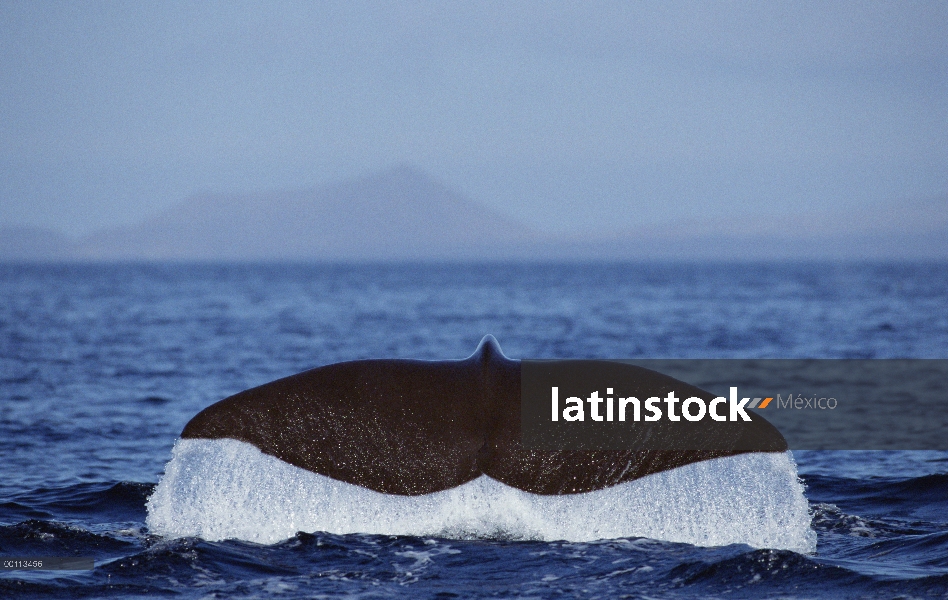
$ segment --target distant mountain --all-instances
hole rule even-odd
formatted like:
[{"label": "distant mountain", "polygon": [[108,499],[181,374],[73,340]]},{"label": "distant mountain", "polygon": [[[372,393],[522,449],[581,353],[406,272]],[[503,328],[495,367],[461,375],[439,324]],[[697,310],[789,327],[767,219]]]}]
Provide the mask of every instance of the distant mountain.
[{"label": "distant mountain", "polygon": [[744,215],[736,219],[699,219],[675,221],[652,227],[640,227],[583,237],[559,247],[569,247],[574,256],[618,260],[633,258],[680,260],[948,260],[948,196],[868,206],[856,213],[838,209],[785,214],[778,216]]},{"label": "distant mountain", "polygon": [[622,229],[555,235],[541,233],[476,203],[412,167],[400,167],[316,189],[254,194],[211,194],[192,197],[136,225],[106,229],[74,242],[58,232],[32,228],[0,229],[0,261],[81,260],[85,261],[172,260],[197,261],[368,261],[516,259],[547,260],[695,260],[948,259],[948,197],[866,206],[857,211],[798,212],[781,216],[745,215],[730,219],[699,218]]},{"label": "distant mountain", "polygon": [[56,261],[73,258],[76,249],[73,241],[60,232],[43,228],[29,227],[0,227],[0,260],[13,261]]},{"label": "distant mountain", "polygon": [[533,234],[527,227],[476,204],[413,168],[403,167],[313,190],[247,195],[207,195],[191,198],[135,226],[108,229],[80,241],[78,257],[96,260],[134,259],[151,260],[383,260],[493,258],[516,254],[532,241]]}]

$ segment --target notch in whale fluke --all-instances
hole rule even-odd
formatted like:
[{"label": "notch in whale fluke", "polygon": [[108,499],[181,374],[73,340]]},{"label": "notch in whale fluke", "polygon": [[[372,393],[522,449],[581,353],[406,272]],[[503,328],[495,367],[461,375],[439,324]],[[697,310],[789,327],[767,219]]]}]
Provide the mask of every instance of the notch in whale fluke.
[{"label": "notch in whale fluke", "polygon": [[471,360],[483,363],[488,363],[494,360],[510,360],[504,354],[499,343],[493,335],[487,334],[482,338],[474,352],[467,360]]},{"label": "notch in whale fluke", "polygon": [[[416,495],[446,490],[485,475],[519,489],[538,494],[563,494],[595,491],[657,472],[706,459],[755,451],[785,451],[786,443],[774,427],[761,420],[746,424],[745,431],[726,447],[716,444],[715,450],[665,451],[644,449],[613,451],[537,451],[521,444],[521,362],[505,357],[495,337],[486,335],[468,359],[439,361],[401,360],[361,360],[323,366],[236,394],[203,410],[184,427],[182,438],[231,438],[252,444],[263,452],[303,469],[384,493]],[[641,368],[622,364],[627,375],[641,377],[647,385],[655,376],[666,382],[675,380]]]}]

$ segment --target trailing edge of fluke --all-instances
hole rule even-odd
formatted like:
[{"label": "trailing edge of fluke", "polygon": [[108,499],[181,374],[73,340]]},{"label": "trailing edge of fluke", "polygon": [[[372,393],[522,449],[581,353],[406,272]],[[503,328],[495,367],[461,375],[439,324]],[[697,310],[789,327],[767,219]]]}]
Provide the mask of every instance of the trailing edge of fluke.
[{"label": "trailing edge of fluke", "polygon": [[[494,336],[487,335],[468,359],[443,361],[399,360],[363,360],[327,365],[256,387],[220,401],[198,413],[184,428],[181,438],[236,439],[253,445],[263,452],[303,469],[383,493],[406,495],[420,495],[449,489],[485,475],[513,487],[536,494],[551,495],[590,492],[702,460],[751,452],[781,452],[787,449],[786,441],[774,427],[759,417],[746,424],[725,444],[716,443],[714,450],[536,450],[521,443],[521,362],[504,356]],[[647,384],[653,380],[667,383],[671,378],[636,366],[621,365]]]}]

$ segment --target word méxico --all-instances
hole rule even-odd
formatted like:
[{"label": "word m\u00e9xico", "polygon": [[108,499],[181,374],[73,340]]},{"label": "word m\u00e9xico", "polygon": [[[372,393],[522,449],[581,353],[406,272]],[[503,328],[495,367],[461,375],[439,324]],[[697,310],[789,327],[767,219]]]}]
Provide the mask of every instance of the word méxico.
[{"label": "word m\u00e9xico", "polygon": [[[752,421],[744,409],[751,399],[747,397],[737,400],[737,387],[730,387],[730,398],[716,397],[709,402],[697,397],[690,397],[684,400],[676,398],[673,390],[663,399],[656,397],[649,397],[643,402],[634,397],[613,399],[613,388],[606,388],[607,397],[601,398],[597,389],[585,401],[589,406],[589,416],[592,421],[614,421],[616,406],[618,410],[618,421],[626,421],[628,412],[631,412],[631,421],[642,421],[644,412],[644,421],[660,421],[665,414],[670,421],[679,421],[683,418],[688,421],[701,421],[706,415],[715,421]],[[552,387],[552,421],[558,421],[561,414],[564,421],[584,421],[586,416],[583,399],[576,397],[569,397],[564,400],[564,409],[560,410],[559,387]],[[720,414],[720,404],[727,404],[727,414]],[[600,410],[603,402],[605,402],[605,415]],[[680,413],[676,413],[676,407],[681,402]],[[661,405],[664,401],[665,407],[664,414]]]},{"label": "word m\u00e9xico", "polygon": [[[795,399],[793,393],[790,393],[785,401],[778,393],[776,399],[777,401],[776,406],[781,409],[786,408],[791,408],[799,410],[806,409],[828,409],[832,410],[836,408],[839,402],[833,397],[828,398],[815,396],[807,398],[798,393]],[[749,408],[754,408],[753,403]]]}]

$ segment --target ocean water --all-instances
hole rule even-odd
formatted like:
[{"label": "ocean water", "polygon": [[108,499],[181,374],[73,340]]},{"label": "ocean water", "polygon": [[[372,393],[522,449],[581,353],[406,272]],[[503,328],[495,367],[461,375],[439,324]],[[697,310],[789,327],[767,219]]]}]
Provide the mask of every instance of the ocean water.
[{"label": "ocean water", "polygon": [[[373,510],[394,525],[350,518],[366,501],[304,481],[292,494],[311,493],[311,503],[337,497],[328,507],[337,520],[278,523],[239,512],[242,486],[221,495],[219,511],[236,536],[151,530],[147,506],[174,453],[189,451],[176,442],[185,423],[202,408],[238,391],[317,366],[360,358],[463,359],[490,332],[512,358],[948,358],[948,264],[488,265],[0,265],[0,556],[93,556],[93,571],[0,571],[0,597],[454,597],[948,597],[948,453],[931,451],[795,452],[772,466],[782,477],[797,467],[810,522],[757,526],[715,537],[725,527],[676,504],[698,479],[710,498],[727,496],[724,480],[741,466],[704,464],[702,474],[654,481],[609,505],[542,506],[545,525],[510,517],[519,499],[506,500],[488,483],[455,495],[443,514],[477,516],[452,529],[380,503]],[[283,478],[250,480],[256,497],[281,499]],[[227,455],[246,472],[275,473],[238,449]],[[785,535],[811,532],[816,546],[798,545]],[[597,525],[606,539],[583,533]]]}]

